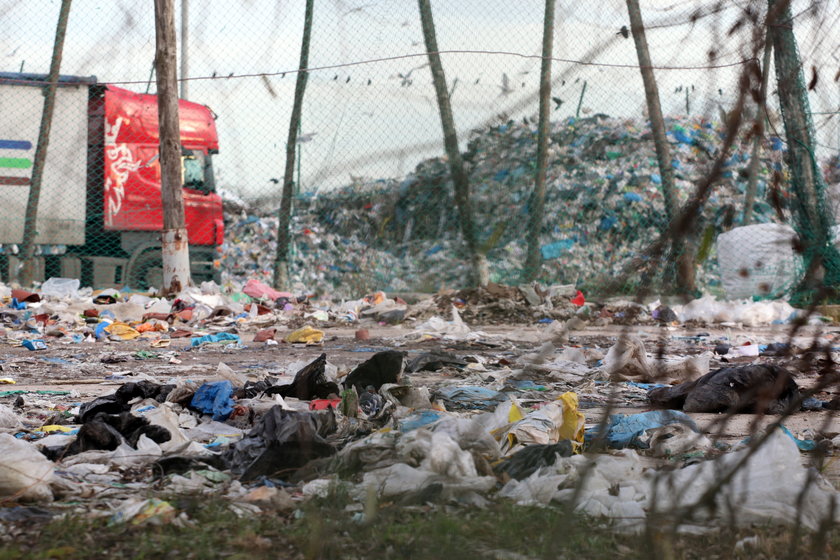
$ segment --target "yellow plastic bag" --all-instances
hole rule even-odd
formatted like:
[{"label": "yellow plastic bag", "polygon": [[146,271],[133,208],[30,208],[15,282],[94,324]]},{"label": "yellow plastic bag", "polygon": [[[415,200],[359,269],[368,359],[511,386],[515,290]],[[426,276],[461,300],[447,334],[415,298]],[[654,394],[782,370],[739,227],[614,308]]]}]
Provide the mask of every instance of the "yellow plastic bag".
[{"label": "yellow plastic bag", "polygon": [[38,432],[51,433],[59,432],[63,433],[67,433],[72,431],[72,429],[66,426],[60,425],[46,425],[37,429]]},{"label": "yellow plastic bag", "polygon": [[573,392],[567,392],[560,396],[557,400],[529,413],[523,417],[522,412],[517,406],[511,406],[508,419],[511,423],[503,429],[502,450],[505,454],[514,451],[522,445],[541,444],[553,444],[563,440],[570,440],[573,444],[573,448],[577,452],[583,442],[585,416],[578,410],[578,395]]},{"label": "yellow plastic bag", "polygon": [[316,329],[308,325],[307,325],[288,334],[285,338],[286,342],[293,343],[317,344],[323,341],[324,331]]},{"label": "yellow plastic bag", "polygon": [[144,524],[159,525],[164,525],[169,523],[176,517],[177,513],[174,507],[168,502],[157,499],[150,499],[147,504],[131,521],[131,525],[140,525]]},{"label": "yellow plastic bag", "polygon": [[124,340],[132,340],[140,337],[140,332],[139,332],[127,324],[119,322],[115,322],[104,329],[110,335],[115,335]]},{"label": "yellow plastic bag", "polygon": [[561,439],[567,439],[582,444],[584,441],[585,421],[585,417],[583,413],[579,411],[579,404],[578,395],[574,392],[567,392],[559,396],[557,400],[561,401],[563,406],[563,422],[559,432]]}]

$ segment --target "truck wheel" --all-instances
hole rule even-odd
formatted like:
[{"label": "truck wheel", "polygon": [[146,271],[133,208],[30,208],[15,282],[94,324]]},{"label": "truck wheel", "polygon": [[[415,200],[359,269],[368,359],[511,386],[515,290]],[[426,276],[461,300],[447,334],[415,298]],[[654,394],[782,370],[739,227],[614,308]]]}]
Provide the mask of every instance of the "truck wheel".
[{"label": "truck wheel", "polygon": [[151,249],[142,253],[135,261],[128,274],[128,283],[130,287],[139,290],[147,290],[150,288],[160,288],[163,283],[163,272],[162,257],[160,249]]}]

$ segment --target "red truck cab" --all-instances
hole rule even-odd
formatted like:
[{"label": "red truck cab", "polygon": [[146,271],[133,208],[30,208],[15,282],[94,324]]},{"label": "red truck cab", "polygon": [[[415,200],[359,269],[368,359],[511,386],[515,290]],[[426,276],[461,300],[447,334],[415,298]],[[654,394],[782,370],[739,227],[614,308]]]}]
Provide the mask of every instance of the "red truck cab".
[{"label": "red truck cab", "polygon": [[[157,95],[142,94],[99,82],[95,76],[60,76],[56,88],[56,105],[43,169],[36,223],[36,281],[55,276],[80,278],[83,285],[102,287],[156,288],[162,281],[161,251],[162,211],[157,104]],[[0,112],[0,204],[9,218],[0,222],[0,267],[3,279],[14,278],[23,234],[34,156],[37,146],[47,76],[39,74],[0,73],[0,96],[12,110]],[[218,152],[219,144],[214,113],[206,106],[180,99],[179,110],[184,207],[190,246],[191,273],[196,281],[219,277],[214,262],[224,236],[222,200],[215,190],[212,155]]]},{"label": "red truck cab", "polygon": [[[155,285],[160,279],[160,245],[158,237],[163,227],[157,96],[137,93],[110,84],[90,89],[89,178],[96,179],[89,183],[89,231],[94,237],[109,239],[113,247],[119,235],[119,249],[128,260],[118,280],[135,288],[144,288]],[[215,191],[212,155],[218,152],[219,143],[214,114],[207,106],[180,99],[179,114],[182,154],[182,176],[185,217],[195,280],[214,278],[215,251],[224,239],[222,199]]]},{"label": "red truck cab", "polygon": [[[161,175],[158,146],[159,142],[157,96],[136,93],[114,86],[107,86],[104,92],[104,198],[103,203],[104,229],[108,231],[161,231],[163,227],[161,199]],[[218,137],[213,114],[207,107],[192,102],[180,100],[179,113],[183,164],[182,169],[186,224],[191,245],[219,245],[223,238],[221,197],[215,193],[211,155],[218,152]]]}]

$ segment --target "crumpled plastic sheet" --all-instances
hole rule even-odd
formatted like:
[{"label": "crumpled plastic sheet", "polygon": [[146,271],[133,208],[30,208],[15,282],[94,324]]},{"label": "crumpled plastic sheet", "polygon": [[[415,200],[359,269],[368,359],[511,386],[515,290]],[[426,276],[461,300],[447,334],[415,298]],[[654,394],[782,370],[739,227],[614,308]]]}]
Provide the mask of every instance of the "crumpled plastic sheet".
[{"label": "crumpled plastic sheet", "polygon": [[509,399],[506,394],[485,387],[475,386],[452,386],[437,389],[436,393],[449,407],[467,409],[488,409],[495,406],[500,402]]},{"label": "crumpled plastic sheet", "polygon": [[[669,410],[657,410],[628,415],[622,414],[614,414],[610,416],[606,431],[605,441],[609,447],[615,449],[623,449],[628,447],[647,448],[639,439],[646,431],[674,424],[682,424],[688,427],[695,433],[699,433],[699,429],[693,419],[681,411]],[[586,432],[586,441],[598,440],[600,434],[596,426]]]},{"label": "crumpled plastic sheet", "polygon": [[241,476],[241,480],[249,481],[262,476],[268,476],[286,469],[297,469],[311,459],[332,454],[336,450],[323,438],[335,430],[335,422],[331,410],[312,412],[289,411],[276,404],[261,418],[259,422],[245,437],[230,448],[225,455],[232,472]]},{"label": "crumpled plastic sheet", "polygon": [[52,501],[53,495],[50,486],[54,476],[54,465],[33,446],[8,434],[0,433],[0,482],[0,498],[9,498],[22,501]]},{"label": "crumpled plastic sheet", "polygon": [[[556,464],[541,469],[522,481],[510,480],[498,494],[521,504],[547,504],[553,501],[568,502],[576,494],[575,486],[582,483],[575,506],[576,511],[592,516],[613,518],[618,529],[637,532],[643,530],[645,518],[652,509],[673,519],[676,512],[696,504],[708,489],[722,480],[741,462],[746,462],[715,495],[714,508],[700,507],[681,526],[685,531],[698,524],[748,525],[774,523],[790,525],[800,522],[809,530],[816,530],[823,521],[836,522],[840,519],[840,511],[833,507],[840,495],[828,482],[802,465],[796,444],[782,430],[774,430],[753,455],[747,458],[751,450],[747,448],[720,456],[716,459],[695,464],[673,471],[643,471],[642,464],[635,451],[625,450],[616,455],[576,456],[557,460]],[[583,471],[589,471],[588,477],[582,479]]]},{"label": "crumpled plastic sheet", "polygon": [[743,300],[729,301],[718,301],[712,296],[705,296],[694,300],[683,306],[674,306],[673,310],[682,322],[693,321],[708,323],[739,323],[749,327],[771,324],[782,324],[788,322],[797,315],[797,310],[785,301],[756,301]]}]

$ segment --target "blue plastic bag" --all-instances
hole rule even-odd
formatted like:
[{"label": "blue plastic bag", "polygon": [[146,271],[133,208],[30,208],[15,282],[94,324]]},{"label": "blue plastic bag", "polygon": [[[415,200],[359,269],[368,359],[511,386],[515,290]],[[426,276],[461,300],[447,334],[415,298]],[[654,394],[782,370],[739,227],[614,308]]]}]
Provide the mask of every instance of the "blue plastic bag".
[{"label": "blue plastic bag", "polygon": [[196,392],[193,396],[190,405],[201,412],[207,414],[212,414],[213,420],[218,421],[224,421],[229,417],[233,410],[234,402],[232,398],[233,390],[232,385],[228,380],[212,382],[203,384]]},{"label": "blue plastic bag", "polygon": [[22,342],[22,345],[26,348],[32,351],[41,350],[47,349],[47,346],[44,340],[38,339],[27,339]]},{"label": "blue plastic bag", "polygon": [[436,410],[429,409],[425,410],[419,411],[401,420],[399,424],[399,430],[404,433],[409,432],[434,423],[447,416],[447,414]]},{"label": "blue plastic bag", "polygon": [[[674,424],[684,424],[694,431],[699,432],[697,425],[688,415],[680,411],[672,410],[657,410],[629,415],[619,414],[611,415],[607,429],[606,440],[609,448],[621,449],[629,447],[646,449],[647,445],[639,441],[639,437],[647,430]],[[599,437],[597,426],[587,431],[584,439],[589,442]]]},{"label": "blue plastic bag", "polygon": [[543,260],[549,260],[558,258],[565,252],[569,251],[574,245],[574,240],[570,239],[565,239],[542,246],[540,250]]},{"label": "blue plastic bag", "polygon": [[219,333],[193,338],[191,340],[191,347],[195,347],[211,343],[218,343],[222,342],[239,343],[241,338],[237,335],[229,333]]}]

